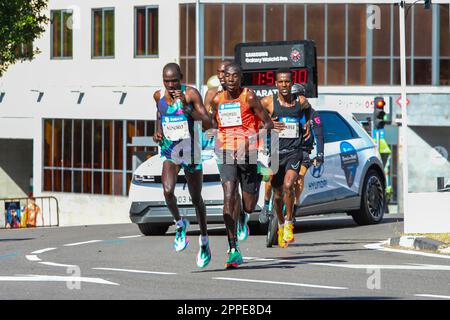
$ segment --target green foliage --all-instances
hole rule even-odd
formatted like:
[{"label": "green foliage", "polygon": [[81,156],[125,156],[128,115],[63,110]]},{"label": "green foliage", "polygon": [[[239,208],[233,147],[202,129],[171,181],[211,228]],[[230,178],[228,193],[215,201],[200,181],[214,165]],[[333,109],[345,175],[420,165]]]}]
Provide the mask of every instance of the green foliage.
[{"label": "green foliage", "polygon": [[44,11],[47,7],[48,0],[0,0],[0,78],[9,66],[19,61],[31,60],[40,52],[38,48],[33,49],[30,44],[45,31],[45,27],[49,20],[45,15]]}]

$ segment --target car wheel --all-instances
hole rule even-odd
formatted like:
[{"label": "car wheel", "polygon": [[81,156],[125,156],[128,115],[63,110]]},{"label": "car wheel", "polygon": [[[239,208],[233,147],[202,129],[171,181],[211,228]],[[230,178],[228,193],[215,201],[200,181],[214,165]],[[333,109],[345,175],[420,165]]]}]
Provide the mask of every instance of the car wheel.
[{"label": "car wheel", "polygon": [[271,214],[269,216],[268,228],[266,238],[266,247],[272,247],[272,246],[277,244],[277,240],[278,221],[278,217],[273,210]]},{"label": "car wheel", "polygon": [[141,223],[143,224],[138,224],[138,226],[140,230],[145,236],[160,235],[164,235],[167,231],[169,229],[169,225],[165,225],[150,223]]},{"label": "car wheel", "polygon": [[365,225],[376,224],[382,221],[385,210],[386,203],[385,202],[385,191],[383,182],[378,173],[374,170],[370,170],[365,177],[362,191],[361,200],[361,205],[360,209],[351,213],[352,216],[355,222],[360,225]]}]

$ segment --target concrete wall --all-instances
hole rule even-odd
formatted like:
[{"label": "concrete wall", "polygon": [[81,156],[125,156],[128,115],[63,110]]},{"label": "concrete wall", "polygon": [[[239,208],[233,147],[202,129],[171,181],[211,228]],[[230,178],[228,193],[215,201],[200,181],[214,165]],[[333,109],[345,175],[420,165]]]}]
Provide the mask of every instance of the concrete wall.
[{"label": "concrete wall", "polygon": [[59,207],[59,218],[60,226],[76,226],[85,225],[108,224],[131,223],[129,216],[129,211],[131,203],[127,197],[115,196],[87,195],[63,193],[42,193],[42,196],[54,196],[58,199]]},{"label": "concrete wall", "polygon": [[33,175],[33,140],[26,140],[0,139],[0,198],[21,197],[27,196],[30,188],[30,179]]},{"label": "concrete wall", "polygon": [[433,193],[429,192],[430,193],[409,193],[406,209],[408,213],[404,215],[404,233],[446,233],[450,232],[450,216],[449,212],[450,204],[450,192]]}]

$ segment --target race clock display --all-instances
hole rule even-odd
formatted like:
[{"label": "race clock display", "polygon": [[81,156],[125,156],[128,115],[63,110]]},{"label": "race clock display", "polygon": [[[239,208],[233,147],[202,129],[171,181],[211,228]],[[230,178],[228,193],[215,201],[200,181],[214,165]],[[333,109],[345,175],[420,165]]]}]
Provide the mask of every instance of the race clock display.
[{"label": "race clock display", "polygon": [[241,65],[243,73],[243,86],[251,88],[255,90],[275,89],[275,73],[278,68],[287,68],[291,70],[293,74],[293,82],[304,85],[306,90],[306,97],[310,98],[317,97],[317,76],[316,47],[314,41],[306,40],[300,40],[296,41],[267,42],[251,43],[240,43],[235,48],[235,61]]}]

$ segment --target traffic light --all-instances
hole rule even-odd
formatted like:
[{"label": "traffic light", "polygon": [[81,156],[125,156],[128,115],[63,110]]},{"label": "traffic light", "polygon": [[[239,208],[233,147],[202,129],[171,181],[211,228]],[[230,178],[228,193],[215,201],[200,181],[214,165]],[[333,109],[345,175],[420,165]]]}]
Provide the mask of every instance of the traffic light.
[{"label": "traffic light", "polygon": [[425,0],[424,3],[424,9],[430,9],[431,7],[431,0]]},{"label": "traffic light", "polygon": [[384,119],[386,114],[384,110],[385,102],[383,98],[384,97],[375,97],[374,102],[373,125],[374,124],[374,129],[380,129],[384,128],[385,124],[385,123]]}]

